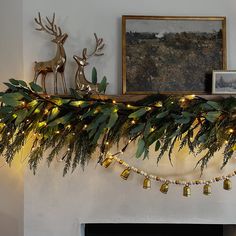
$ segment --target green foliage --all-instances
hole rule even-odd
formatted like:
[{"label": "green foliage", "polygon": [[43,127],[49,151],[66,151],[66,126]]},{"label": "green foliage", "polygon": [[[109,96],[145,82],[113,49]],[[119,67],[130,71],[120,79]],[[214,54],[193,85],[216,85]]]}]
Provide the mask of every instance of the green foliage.
[{"label": "green foliage", "polygon": [[[71,168],[72,172],[78,165],[85,166],[98,147],[101,153],[106,153],[112,145],[119,142],[122,137],[133,141],[137,140],[136,158],[147,158],[149,153],[149,146],[154,145],[157,152],[157,163],[167,152],[170,162],[176,141],[180,141],[179,149],[187,146],[192,153],[197,154],[204,153],[198,163],[202,171],[207,165],[210,159],[214,158],[214,154],[223,147],[224,151],[222,161],[222,167],[226,165],[233,155],[236,149],[236,98],[232,97],[222,99],[216,102],[197,97],[193,99],[185,99],[184,103],[180,101],[180,96],[151,96],[142,101],[133,102],[128,106],[122,103],[113,104],[111,100],[100,100],[82,96],[72,89],[70,98],[51,97],[50,99],[40,94],[42,90],[39,86],[33,83],[28,84],[20,80],[10,79],[9,83],[4,83],[9,87],[6,92],[0,94],[1,105],[0,110],[0,152],[10,164],[16,154],[25,144],[30,136],[34,133],[36,138],[29,156],[29,166],[35,172],[44,152],[49,148],[48,165],[59,155],[65,164],[63,174],[67,173]],[[105,77],[100,84],[100,91],[105,91],[107,82]],[[94,70],[94,84],[96,75]],[[127,144],[122,150],[126,150]]]},{"label": "green foliage", "polygon": [[93,84],[97,84],[97,71],[95,67],[93,67],[92,72],[92,82]]},{"label": "green foliage", "polygon": [[98,90],[99,93],[105,93],[107,86],[108,85],[106,76],[105,75],[99,85]]}]

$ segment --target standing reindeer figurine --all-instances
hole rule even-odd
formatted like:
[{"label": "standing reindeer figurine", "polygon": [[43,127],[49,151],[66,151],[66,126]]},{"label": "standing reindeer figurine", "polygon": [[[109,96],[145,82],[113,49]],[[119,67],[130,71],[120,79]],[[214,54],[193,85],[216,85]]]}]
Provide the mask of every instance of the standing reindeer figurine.
[{"label": "standing reindeer figurine", "polygon": [[65,42],[68,36],[66,33],[62,33],[61,28],[56,25],[55,24],[55,14],[54,12],[53,17],[51,21],[50,21],[48,17],[46,17],[47,23],[43,24],[40,13],[38,13],[38,18],[35,18],[35,21],[40,28],[36,28],[36,30],[41,31],[43,31],[55,37],[51,40],[52,42],[57,44],[57,51],[55,56],[53,59],[46,61],[39,62],[35,62],[34,71],[35,71],[34,80],[35,84],[37,81],[37,79],[40,74],[42,75],[41,82],[44,92],[46,93],[45,81],[46,79],[47,74],[52,72],[54,75],[54,93],[58,95],[57,79],[58,73],[60,73],[62,81],[64,93],[66,94],[67,92],[66,84],[65,79],[64,73],[66,61],[66,54],[63,45]]},{"label": "standing reindeer figurine", "polygon": [[96,43],[94,51],[90,54],[88,56],[87,52],[87,48],[84,48],[82,53],[82,57],[81,57],[74,55],[73,57],[77,63],[78,67],[75,77],[75,80],[76,90],[83,93],[84,92],[89,93],[87,92],[94,93],[98,93],[98,91],[99,83],[94,84],[86,79],[84,71],[84,67],[88,65],[89,65],[88,60],[90,57],[95,56],[101,56],[105,54],[101,52],[104,47],[103,39],[102,38],[98,38],[96,34],[94,32],[94,38],[95,36]]}]

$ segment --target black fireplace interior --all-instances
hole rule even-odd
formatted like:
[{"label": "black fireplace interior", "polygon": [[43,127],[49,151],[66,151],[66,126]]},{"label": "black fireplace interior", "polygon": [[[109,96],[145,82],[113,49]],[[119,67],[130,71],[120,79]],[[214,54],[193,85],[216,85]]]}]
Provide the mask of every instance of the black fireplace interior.
[{"label": "black fireplace interior", "polygon": [[143,236],[178,236],[176,235],[185,236],[223,236],[223,225],[219,225],[185,224],[85,224],[85,236]]}]

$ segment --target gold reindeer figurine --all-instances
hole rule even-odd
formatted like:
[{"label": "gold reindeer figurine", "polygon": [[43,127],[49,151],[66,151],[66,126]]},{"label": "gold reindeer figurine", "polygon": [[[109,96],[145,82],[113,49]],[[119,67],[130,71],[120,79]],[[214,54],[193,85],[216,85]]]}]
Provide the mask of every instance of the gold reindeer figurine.
[{"label": "gold reindeer figurine", "polygon": [[35,18],[35,21],[39,27],[40,28],[36,28],[36,30],[41,31],[43,31],[55,37],[50,41],[57,44],[57,51],[55,57],[52,59],[47,61],[35,62],[34,70],[35,72],[34,78],[34,82],[36,83],[39,75],[41,74],[41,81],[42,87],[45,93],[46,93],[45,81],[48,73],[53,73],[54,77],[54,93],[58,95],[58,84],[57,86],[58,73],[60,73],[62,81],[64,93],[66,94],[67,92],[66,84],[65,79],[64,73],[66,61],[66,54],[63,46],[68,36],[66,33],[62,33],[61,28],[56,25],[55,22],[55,12],[51,21],[47,16],[46,19],[46,24],[43,23],[41,17],[40,13],[38,13],[38,18]]},{"label": "gold reindeer figurine", "polygon": [[84,48],[82,53],[82,57],[81,57],[74,55],[73,57],[77,63],[78,67],[75,77],[75,83],[76,89],[78,92],[85,93],[98,93],[98,91],[99,83],[95,84],[94,84],[86,79],[84,71],[84,67],[88,65],[89,65],[88,60],[90,57],[95,56],[101,56],[105,54],[101,52],[104,47],[103,39],[97,37],[96,33],[94,33],[94,38],[95,36],[96,43],[94,51],[90,54],[88,56],[87,52],[87,48]]}]

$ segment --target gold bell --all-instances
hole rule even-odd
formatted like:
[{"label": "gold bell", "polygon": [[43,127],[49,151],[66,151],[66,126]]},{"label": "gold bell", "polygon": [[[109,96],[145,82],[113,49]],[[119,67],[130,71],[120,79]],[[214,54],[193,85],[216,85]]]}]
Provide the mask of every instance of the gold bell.
[{"label": "gold bell", "polygon": [[121,173],[120,177],[125,180],[127,180],[130,174],[130,170],[132,169],[129,168],[127,168]]},{"label": "gold bell", "polygon": [[162,185],[160,189],[160,190],[163,194],[167,194],[167,193],[169,189],[169,183],[167,182],[163,184]]},{"label": "gold bell", "polygon": [[187,185],[185,185],[183,189],[183,196],[188,197],[191,195],[191,190],[189,186]]},{"label": "gold bell", "polygon": [[106,168],[109,167],[113,160],[113,158],[112,157],[107,157],[109,158],[105,158],[104,162],[103,160],[101,165]]},{"label": "gold bell", "polygon": [[151,187],[151,180],[150,179],[146,177],[144,180],[143,184],[143,188],[146,189],[150,189]]},{"label": "gold bell", "polygon": [[225,179],[223,184],[223,188],[226,190],[231,190],[232,188],[232,183],[230,179]]},{"label": "gold bell", "polygon": [[211,193],[211,188],[210,184],[205,184],[203,188],[203,194],[206,195],[210,195]]}]

